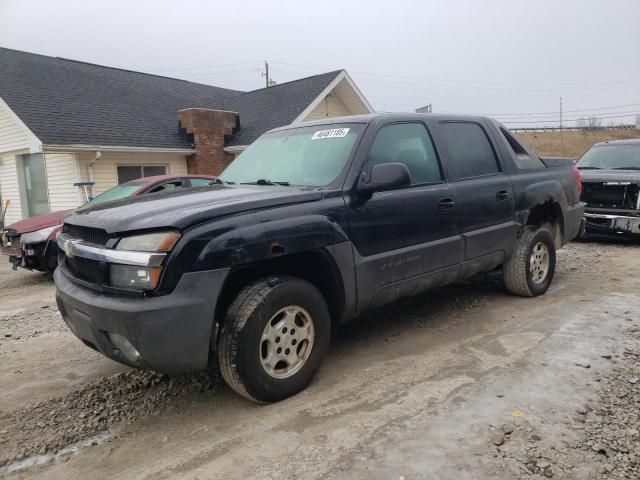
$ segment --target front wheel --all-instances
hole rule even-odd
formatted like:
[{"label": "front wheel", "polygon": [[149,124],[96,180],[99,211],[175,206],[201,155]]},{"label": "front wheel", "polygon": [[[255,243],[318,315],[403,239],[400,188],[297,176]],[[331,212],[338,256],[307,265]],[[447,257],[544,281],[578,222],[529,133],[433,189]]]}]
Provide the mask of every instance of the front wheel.
[{"label": "front wheel", "polygon": [[242,289],[229,308],[218,339],[218,356],[221,372],[227,384],[235,391],[248,399],[260,402],[274,402],[292,396],[305,388],[313,378],[327,352],[330,338],[330,316],[325,300],[319,291],[307,281],[298,278],[285,276],[273,276],[262,279]]},{"label": "front wheel", "polygon": [[506,287],[512,294],[528,297],[538,296],[545,293],[551,284],[555,272],[556,258],[555,241],[549,230],[542,228],[525,227],[525,231],[519,239],[512,257],[503,265],[503,275]]}]

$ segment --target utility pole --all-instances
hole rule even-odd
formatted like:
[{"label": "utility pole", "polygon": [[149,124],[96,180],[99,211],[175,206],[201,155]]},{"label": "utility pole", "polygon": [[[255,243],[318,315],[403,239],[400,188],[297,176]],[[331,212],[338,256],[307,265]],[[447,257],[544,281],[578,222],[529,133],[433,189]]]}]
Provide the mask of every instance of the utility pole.
[{"label": "utility pole", "polygon": [[560,136],[561,146],[562,156],[565,156],[565,149],[563,131],[563,107],[562,96],[560,96],[559,110],[560,122]]}]

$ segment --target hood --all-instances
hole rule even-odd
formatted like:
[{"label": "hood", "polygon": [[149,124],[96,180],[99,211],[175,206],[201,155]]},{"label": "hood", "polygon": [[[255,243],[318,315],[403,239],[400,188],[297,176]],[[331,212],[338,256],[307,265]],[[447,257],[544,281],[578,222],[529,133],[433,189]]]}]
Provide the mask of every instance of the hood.
[{"label": "hood", "polygon": [[104,229],[109,234],[127,231],[161,228],[175,228],[180,230],[213,219],[246,211],[270,208],[292,204],[319,200],[323,193],[318,191],[307,191],[293,187],[267,186],[236,186],[216,185],[205,187],[171,191],[137,196],[80,209],[73,215],[65,219],[65,223],[88,227]]},{"label": "hood", "polygon": [[627,182],[640,183],[640,170],[580,170],[582,181],[583,183],[587,182]]},{"label": "hood", "polygon": [[65,210],[44,214],[32,217],[19,221],[6,227],[7,230],[15,230],[17,233],[22,234],[36,231],[45,228],[61,224],[65,216],[74,211],[72,210]]}]

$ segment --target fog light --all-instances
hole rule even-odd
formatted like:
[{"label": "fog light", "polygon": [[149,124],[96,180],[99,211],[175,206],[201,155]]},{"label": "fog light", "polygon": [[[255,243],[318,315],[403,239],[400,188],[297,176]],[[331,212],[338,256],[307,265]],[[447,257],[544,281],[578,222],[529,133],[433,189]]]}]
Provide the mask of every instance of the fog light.
[{"label": "fog light", "polygon": [[137,362],[141,359],[141,355],[136,349],[126,338],[121,335],[114,333],[106,333],[113,346],[121,352],[129,361],[133,362]]}]

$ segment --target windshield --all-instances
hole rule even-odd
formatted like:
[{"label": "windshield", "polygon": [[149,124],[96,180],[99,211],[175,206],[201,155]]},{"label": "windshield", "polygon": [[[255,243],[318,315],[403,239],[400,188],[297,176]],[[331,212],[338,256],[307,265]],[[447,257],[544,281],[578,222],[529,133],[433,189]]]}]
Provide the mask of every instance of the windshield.
[{"label": "windshield", "polygon": [[593,147],[584,154],[577,163],[577,167],[581,169],[623,169],[640,170],[640,144],[622,144],[616,145],[597,146]]},{"label": "windshield", "polygon": [[142,184],[138,182],[133,183],[128,181],[127,183],[119,185],[110,189],[95,197],[84,205],[83,207],[87,207],[92,206],[106,202],[123,198],[128,197],[132,194],[139,189]]},{"label": "windshield", "polygon": [[336,180],[343,170],[358,136],[365,126],[361,124],[342,124],[340,125],[325,125],[284,130],[263,135],[251,145],[241,154],[220,174],[219,178],[224,182],[240,184],[256,184],[265,185],[276,184],[309,187],[326,187]]}]

